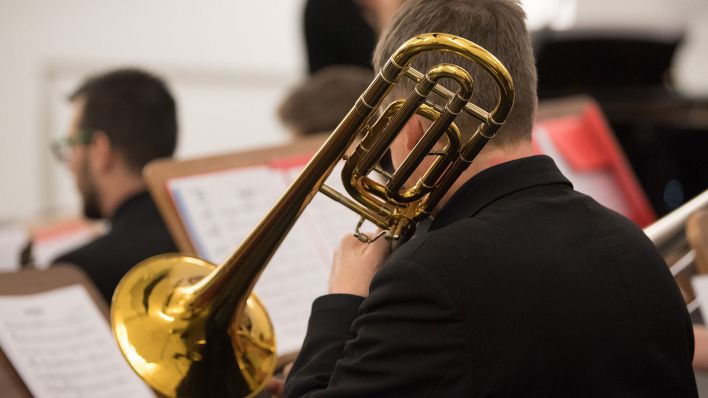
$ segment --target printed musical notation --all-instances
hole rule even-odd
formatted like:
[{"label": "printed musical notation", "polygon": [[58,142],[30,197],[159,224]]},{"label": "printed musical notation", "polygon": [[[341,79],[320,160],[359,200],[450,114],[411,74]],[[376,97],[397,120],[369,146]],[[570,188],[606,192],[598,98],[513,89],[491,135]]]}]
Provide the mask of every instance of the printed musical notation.
[{"label": "printed musical notation", "polygon": [[[278,355],[286,354],[298,351],[305,336],[311,305],[314,299],[327,292],[327,283],[333,252],[344,235],[352,233],[358,219],[357,215],[323,195],[316,195],[287,236],[259,279],[254,290],[266,307],[275,327]],[[266,214],[305,165],[300,164],[287,167],[258,166],[234,169],[214,173],[177,178],[168,182],[168,189],[179,212],[188,234],[200,257],[217,264],[222,264]],[[326,183],[342,192],[340,178],[341,167],[336,167]]]},{"label": "printed musical notation", "polygon": [[0,345],[35,398],[121,398],[126,397],[147,398],[156,396],[141,381],[121,356],[107,323],[84,288],[78,284],[43,293],[23,296],[0,296]]}]

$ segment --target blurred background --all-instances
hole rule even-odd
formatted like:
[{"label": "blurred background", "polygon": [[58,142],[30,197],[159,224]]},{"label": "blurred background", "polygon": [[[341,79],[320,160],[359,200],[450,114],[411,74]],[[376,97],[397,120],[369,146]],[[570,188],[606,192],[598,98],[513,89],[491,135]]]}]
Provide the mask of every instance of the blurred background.
[{"label": "blurred background", "polygon": [[[48,2],[36,0],[1,0],[0,5],[0,47],[3,53],[0,76],[0,221],[42,217],[49,214],[78,212],[78,199],[70,174],[50,156],[49,141],[66,134],[69,112],[66,97],[86,75],[121,66],[140,66],[165,77],[178,99],[180,126],[178,157],[191,157],[283,143],[289,139],[286,129],[277,120],[276,109],[286,92],[305,76],[308,70],[302,22],[305,2],[301,0],[244,1],[130,0],[65,0]],[[708,2],[701,0],[527,0],[523,2],[533,31],[540,72],[540,96],[548,98],[585,91],[598,98],[659,217],[706,187],[706,140],[708,121],[704,119],[708,92]],[[659,108],[678,111],[662,120],[637,121],[656,116]],[[631,110],[629,99],[648,100],[652,102]],[[691,149],[688,167],[680,161],[682,149]]]},{"label": "blurred background", "polygon": [[[0,0],[0,195],[0,271],[16,271],[29,255],[37,265],[47,266],[56,255],[91,240],[97,231],[74,222],[81,217],[81,202],[72,173],[49,151],[52,140],[67,137],[72,110],[67,98],[86,77],[122,67],[138,67],[165,78],[178,104],[179,136],[176,156],[182,160],[284,144],[306,133],[302,109],[335,115],[334,99],[314,100],[301,84],[316,71],[330,64],[349,63],[365,66],[321,75],[319,81],[306,80],[319,87],[342,88],[360,92],[362,78],[368,84],[370,72],[366,67],[377,36],[400,0],[274,0],[266,1],[214,0],[198,2],[191,0]],[[599,121],[611,144],[594,148],[605,153],[616,141],[622,170],[628,172],[642,203],[646,203],[642,227],[678,208],[708,188],[708,0],[523,0],[536,54],[542,110],[554,108],[545,104],[582,95],[595,113],[578,117],[581,123]],[[604,162],[585,179],[601,189],[608,186],[596,183],[610,167]],[[708,397],[708,373],[701,371],[698,379],[701,396]],[[540,130],[554,131],[540,116],[533,135],[536,140]],[[695,341],[708,347],[708,330],[698,329],[704,336]],[[316,125],[310,133],[333,129],[331,125]],[[579,191],[582,176],[568,176]],[[336,78],[342,71],[350,77],[348,82]],[[572,150],[592,152],[590,148],[576,145]],[[61,224],[64,232],[55,233],[54,224]],[[610,197],[621,197],[627,192],[611,192]],[[684,294],[691,287],[680,285]]]}]

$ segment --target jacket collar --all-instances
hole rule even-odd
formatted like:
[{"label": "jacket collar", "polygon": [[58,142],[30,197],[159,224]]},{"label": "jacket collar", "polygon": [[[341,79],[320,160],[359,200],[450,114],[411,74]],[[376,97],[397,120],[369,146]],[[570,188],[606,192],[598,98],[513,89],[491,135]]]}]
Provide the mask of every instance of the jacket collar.
[{"label": "jacket collar", "polygon": [[438,229],[461,219],[474,216],[490,204],[499,199],[514,192],[535,186],[553,184],[565,184],[572,188],[572,184],[563,176],[551,158],[544,155],[537,155],[507,162],[485,169],[471,178],[463,185],[453,195],[432,221],[420,225],[421,231]]},{"label": "jacket collar", "polygon": [[123,224],[131,225],[135,218],[145,217],[145,210],[151,207],[155,207],[150,195],[147,191],[141,191],[129,197],[119,205],[110,221],[113,227],[114,228]]}]

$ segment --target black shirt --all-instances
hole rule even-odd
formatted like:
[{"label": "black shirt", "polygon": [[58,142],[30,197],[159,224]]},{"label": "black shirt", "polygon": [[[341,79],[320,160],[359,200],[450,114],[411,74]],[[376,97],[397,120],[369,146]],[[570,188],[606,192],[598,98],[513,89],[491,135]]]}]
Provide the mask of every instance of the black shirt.
[{"label": "black shirt", "polygon": [[692,328],[680,293],[661,256],[640,229],[630,221],[575,190],[547,156],[536,156],[504,163],[480,172],[459,189],[426,229],[419,230],[413,238],[399,247],[386,261],[372,281],[368,298],[346,295],[326,295],[315,300],[304,345],[286,383],[286,397],[697,397],[692,367],[693,343]]},{"label": "black shirt", "polygon": [[124,201],[117,209],[111,221],[110,231],[106,234],[83,246],[57,258],[53,263],[71,263],[76,265],[86,272],[110,304],[114,289],[124,274],[141,261],[154,255],[178,251],[153,201],[147,192],[142,192]]}]

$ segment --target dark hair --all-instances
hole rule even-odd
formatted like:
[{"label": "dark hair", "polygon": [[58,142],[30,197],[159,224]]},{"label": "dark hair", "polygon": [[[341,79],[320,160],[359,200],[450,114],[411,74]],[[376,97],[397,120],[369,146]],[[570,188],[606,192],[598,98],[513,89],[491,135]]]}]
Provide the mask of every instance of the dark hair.
[{"label": "dark hair", "polygon": [[370,69],[351,65],[337,65],[324,68],[301,83],[290,92],[279,106],[278,112],[281,122],[298,134],[308,135],[316,133],[329,132],[334,130],[354,104],[363,91],[367,88],[374,76]]},{"label": "dark hair", "polygon": [[[489,144],[504,146],[523,140],[530,139],[537,103],[537,84],[536,69],[529,34],[525,25],[525,14],[517,0],[408,0],[404,4],[379,42],[374,54],[374,67],[378,71],[395,50],[407,40],[421,33],[436,32],[458,35],[474,42],[489,51],[505,65],[514,80],[515,102],[505,124]],[[473,102],[489,111],[495,106],[498,90],[496,84],[478,65],[454,55],[430,53],[417,56],[412,65],[424,73],[432,66],[444,62],[457,63],[469,71],[475,79],[476,86],[472,98]],[[462,133],[473,134],[478,121],[463,114],[455,121]],[[403,83],[406,90],[412,89],[413,83]],[[396,89],[395,94],[400,95],[402,90]],[[442,84],[448,85],[443,79]]]},{"label": "dark hair", "polygon": [[136,69],[121,69],[91,77],[84,82],[70,95],[69,100],[84,100],[82,116],[78,128],[94,131],[102,131],[106,133],[114,149],[123,156],[127,166],[139,173],[149,161],[158,158],[172,156],[176,148],[177,134],[176,105],[174,100],[163,80],[146,72]]}]

